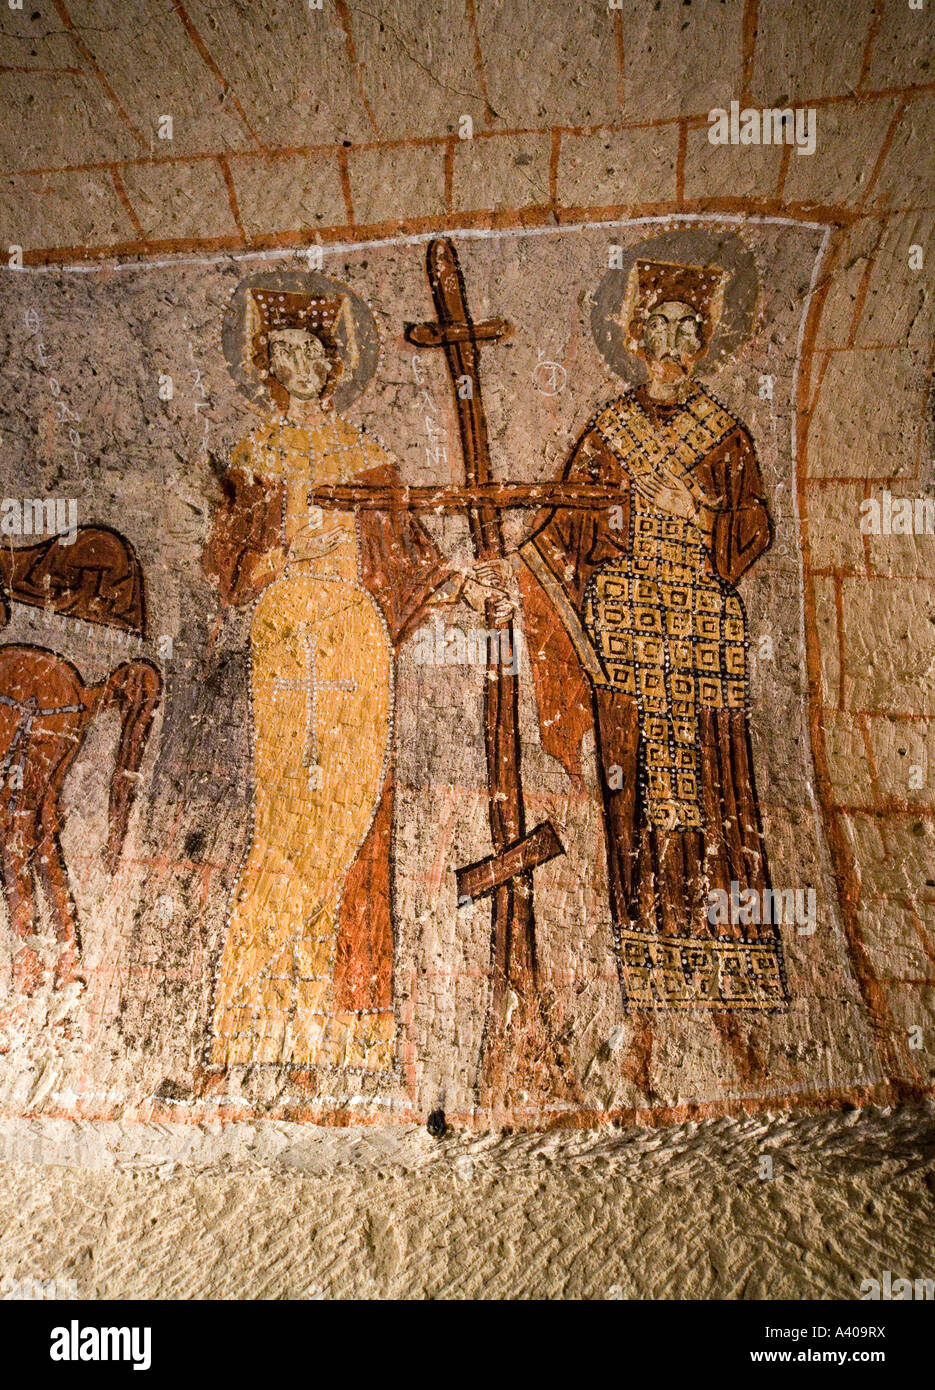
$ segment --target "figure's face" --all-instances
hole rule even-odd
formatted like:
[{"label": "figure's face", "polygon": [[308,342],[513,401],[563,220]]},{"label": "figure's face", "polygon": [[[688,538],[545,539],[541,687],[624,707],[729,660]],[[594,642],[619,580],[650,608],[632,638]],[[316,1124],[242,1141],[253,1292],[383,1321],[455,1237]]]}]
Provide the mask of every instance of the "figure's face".
[{"label": "figure's face", "polygon": [[652,376],[664,381],[675,381],[691,374],[694,363],[704,350],[704,346],[697,312],[689,305],[678,301],[664,301],[653,306],[644,324],[642,348]]},{"label": "figure's face", "polygon": [[320,339],[305,329],[279,329],[269,334],[269,362],[271,375],[280,382],[291,397],[302,401],[318,399],[329,377],[330,366],[325,349]]}]

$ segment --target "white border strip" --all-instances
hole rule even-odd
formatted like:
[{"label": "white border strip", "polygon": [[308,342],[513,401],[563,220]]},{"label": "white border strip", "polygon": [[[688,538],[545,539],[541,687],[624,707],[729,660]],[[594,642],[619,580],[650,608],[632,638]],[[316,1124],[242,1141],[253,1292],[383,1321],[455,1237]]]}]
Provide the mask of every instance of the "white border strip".
[{"label": "white border strip", "polygon": [[306,245],[262,251],[222,252],[203,257],[171,257],[159,260],[120,260],[112,258],[90,264],[62,263],[16,268],[0,266],[12,275],[65,273],[88,274],[104,271],[111,273],[171,267],[209,265],[225,262],[291,260],[306,257],[309,250],[319,247],[324,255],[349,254],[356,251],[401,245],[419,245],[442,236],[469,239],[488,239],[562,234],[603,228],[700,222],[740,225],[762,224],[791,226],[825,231],[827,236],[833,228],[830,224],[768,215],[720,214],[712,213],[697,214],[684,213],[543,226],[502,229],[444,228],[430,232],[360,241],[329,243],[312,242]]}]

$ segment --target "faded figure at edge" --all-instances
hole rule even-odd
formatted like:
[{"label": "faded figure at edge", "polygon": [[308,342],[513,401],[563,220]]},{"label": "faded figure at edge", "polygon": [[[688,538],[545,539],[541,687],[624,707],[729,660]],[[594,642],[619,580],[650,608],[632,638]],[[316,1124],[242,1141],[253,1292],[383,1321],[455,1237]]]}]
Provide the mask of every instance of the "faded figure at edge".
[{"label": "faded figure at edge", "polygon": [[771,524],[754,447],[748,431],[693,378],[693,368],[712,340],[726,276],[719,268],[637,260],[630,273],[619,323],[647,369],[648,381],[609,403],[593,417],[571,454],[564,477],[620,490],[619,505],[592,511],[556,508],[545,515],[520,551],[527,567],[522,583],[544,743],[574,774],[584,729],[595,727],[615,949],[624,1004],[634,1022],[626,1071],[651,1096],[652,1018],[665,1010],[707,1010],[747,1083],[762,1073],[756,1015],[786,1007],[788,998],[777,928],[770,924],[712,922],[708,893],[767,889],[770,882],[757,801],[747,720],[747,638],[744,608],[735,586],[771,543]]},{"label": "faded figure at edge", "polygon": [[395,647],[417,626],[427,607],[465,600],[482,609],[486,596],[503,592],[488,572],[465,574],[447,568],[423,526],[406,512],[348,514],[310,506],[309,492],[317,484],[395,482],[396,468],[377,441],[336,412],[330,398],[344,367],[338,333],[346,299],[255,288],[248,291],[248,352],[279,410],[234,449],[204,561],[226,604],[256,603],[251,629],[254,820],[252,842],[238,882],[215,986],[213,1018],[206,1059],[210,1067],[262,1064],[298,1069],[328,1067],[380,1071],[393,1063],[395,1033],[391,901],[392,767],[390,761]]}]

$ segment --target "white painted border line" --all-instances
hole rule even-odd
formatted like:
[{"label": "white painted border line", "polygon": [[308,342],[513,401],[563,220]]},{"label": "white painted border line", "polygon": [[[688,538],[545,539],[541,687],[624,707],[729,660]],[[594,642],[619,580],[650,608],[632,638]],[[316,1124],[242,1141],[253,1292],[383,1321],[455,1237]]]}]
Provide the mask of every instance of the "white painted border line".
[{"label": "white painted border line", "polygon": [[246,261],[271,262],[305,257],[310,249],[320,249],[324,255],[342,254],[393,246],[423,244],[442,236],[469,239],[488,239],[553,235],[604,228],[667,225],[677,222],[698,222],[740,225],[779,225],[830,232],[835,224],[808,221],[763,214],[682,213],[533,227],[498,229],[443,228],[436,231],[360,241],[328,243],[314,242],[289,248],[279,248],[263,251],[221,252],[206,257],[186,257],[182,255],[158,260],[120,260],[112,258],[90,264],[66,263],[14,268],[3,264],[0,269],[13,275],[66,273],[91,274],[102,271],[110,273],[172,267],[207,265]]}]

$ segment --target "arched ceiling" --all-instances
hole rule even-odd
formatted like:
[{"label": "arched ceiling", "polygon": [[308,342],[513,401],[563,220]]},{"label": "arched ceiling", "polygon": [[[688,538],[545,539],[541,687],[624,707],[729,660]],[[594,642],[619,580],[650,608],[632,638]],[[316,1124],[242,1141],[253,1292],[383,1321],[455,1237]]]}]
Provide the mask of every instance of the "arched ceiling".
[{"label": "arched ceiling", "polygon": [[[714,206],[821,211],[835,220],[901,198],[926,202],[912,139],[933,141],[928,23],[904,4],[854,0],[789,7],[744,0],[556,4],[554,0],[374,0],[359,6],[344,0],[267,0],[261,6],[244,0],[22,0],[22,8],[0,10],[0,72],[6,116],[0,128],[0,237],[22,247],[26,264],[179,250],[266,247],[456,225],[535,223],[652,209],[665,213]],[[810,103],[821,109],[824,140],[815,156],[796,160],[787,148],[714,150],[707,142],[707,111],[734,98],[755,104]]]}]

